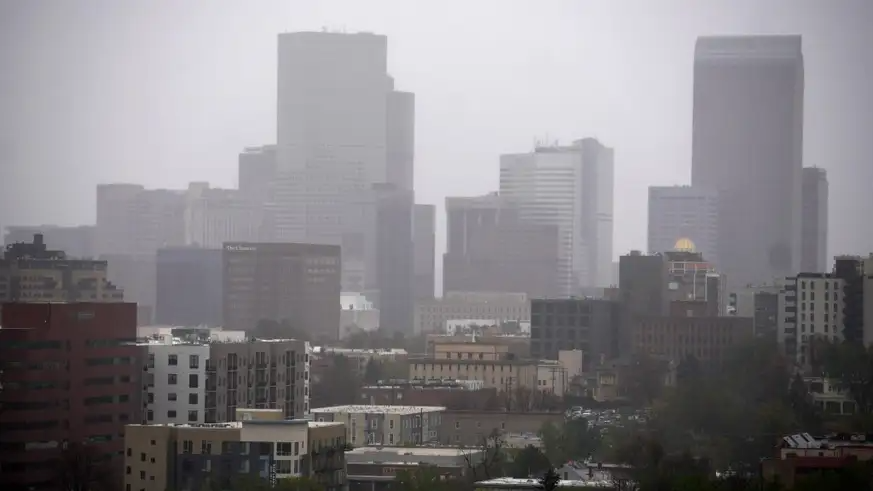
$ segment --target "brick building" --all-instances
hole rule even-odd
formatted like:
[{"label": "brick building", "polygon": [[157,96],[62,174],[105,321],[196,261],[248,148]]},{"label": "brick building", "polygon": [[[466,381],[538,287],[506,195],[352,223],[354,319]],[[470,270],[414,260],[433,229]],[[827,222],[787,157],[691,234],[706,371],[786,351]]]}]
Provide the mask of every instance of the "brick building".
[{"label": "brick building", "polygon": [[60,469],[68,456],[62,450],[70,445],[86,445],[90,457],[108,479],[120,482],[125,424],[140,422],[141,349],[132,343],[136,336],[136,304],[116,303],[10,303],[4,305],[0,319],[0,363],[2,380],[0,387],[0,490],[24,490],[57,489]]}]

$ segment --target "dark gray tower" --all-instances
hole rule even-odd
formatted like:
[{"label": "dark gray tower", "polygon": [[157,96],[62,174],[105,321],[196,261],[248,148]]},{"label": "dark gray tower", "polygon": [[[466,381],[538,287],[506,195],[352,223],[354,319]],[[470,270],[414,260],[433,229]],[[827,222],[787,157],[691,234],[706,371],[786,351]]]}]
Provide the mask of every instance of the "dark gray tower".
[{"label": "dark gray tower", "polygon": [[827,272],[828,268],[827,246],[828,234],[828,200],[829,188],[826,170],[815,167],[803,168],[802,175],[802,233],[801,256],[801,272]]},{"label": "dark gray tower", "polygon": [[728,283],[734,287],[752,283],[771,283],[775,278],[789,276],[799,271],[801,255],[801,183],[802,163],[804,68],[800,36],[751,36],[747,37],[706,37],[698,39],[695,50],[694,85],[692,186],[714,189],[719,193],[718,254],[720,270],[726,274]]}]

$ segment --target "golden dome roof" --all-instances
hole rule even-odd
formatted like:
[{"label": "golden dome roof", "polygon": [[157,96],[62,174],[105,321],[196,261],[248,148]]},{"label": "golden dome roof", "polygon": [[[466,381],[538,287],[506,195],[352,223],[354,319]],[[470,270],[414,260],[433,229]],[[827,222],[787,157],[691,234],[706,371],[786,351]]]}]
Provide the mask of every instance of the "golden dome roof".
[{"label": "golden dome roof", "polygon": [[694,252],[695,248],[694,242],[687,238],[683,237],[676,241],[674,246],[674,250],[678,251],[689,252]]}]

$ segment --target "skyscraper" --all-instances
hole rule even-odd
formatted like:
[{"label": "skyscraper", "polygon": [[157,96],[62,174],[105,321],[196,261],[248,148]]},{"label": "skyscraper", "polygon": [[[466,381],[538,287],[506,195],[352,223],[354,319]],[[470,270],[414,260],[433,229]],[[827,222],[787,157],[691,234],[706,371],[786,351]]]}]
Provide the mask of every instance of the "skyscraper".
[{"label": "skyscraper", "polygon": [[801,192],[804,74],[800,36],[751,36],[747,37],[699,37],[695,47],[693,132],[692,186],[717,190],[719,197],[718,265],[731,286],[770,283],[776,278],[789,276],[799,269],[801,252]]},{"label": "skyscraper", "polygon": [[500,156],[500,195],[518,207],[521,219],[533,223],[557,225],[560,230],[560,267],[562,294],[568,296],[577,295],[585,289],[610,286],[611,280],[613,229],[613,186],[614,182],[613,151],[592,137],[573,142],[570,146],[537,147],[533,152]]},{"label": "skyscraper", "polygon": [[829,189],[826,171],[820,168],[810,167],[802,169],[802,232],[801,255],[801,272],[812,272],[821,273],[826,272],[828,265],[827,251],[828,229],[828,201]]},{"label": "skyscraper", "polygon": [[414,252],[413,256],[414,290],[416,299],[433,299],[435,295],[435,252],[436,230],[436,205],[424,204],[416,204],[413,211],[413,246]]},{"label": "skyscraper", "polygon": [[680,241],[684,241],[694,250],[703,254],[707,261],[717,264],[718,212],[717,192],[686,186],[650,186],[649,191],[648,214],[648,252],[652,254],[688,248],[676,246]]}]

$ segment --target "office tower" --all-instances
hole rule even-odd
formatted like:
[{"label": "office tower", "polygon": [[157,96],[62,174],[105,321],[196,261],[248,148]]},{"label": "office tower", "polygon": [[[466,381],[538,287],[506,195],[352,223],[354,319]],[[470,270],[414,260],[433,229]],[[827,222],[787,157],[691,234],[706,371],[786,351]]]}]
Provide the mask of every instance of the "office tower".
[{"label": "office tower", "polygon": [[146,190],[142,185],[128,184],[105,184],[97,186],[97,215],[96,232],[97,252],[101,255],[154,256],[158,248],[185,245],[185,221],[186,195],[184,191],[160,189]]},{"label": "office tower", "polygon": [[72,301],[68,303],[8,303],[3,306],[0,333],[0,360],[3,364],[0,421],[2,444],[0,448],[0,489],[67,489],[79,486],[70,482],[71,467],[93,459],[91,486],[98,486],[102,489],[120,489],[123,474],[124,434],[126,425],[140,422],[143,360],[139,358],[141,350],[131,342],[136,338],[136,306],[130,303],[93,303]]},{"label": "office tower", "polygon": [[828,211],[829,186],[825,169],[813,167],[803,168],[802,175],[802,207],[801,272],[825,272],[827,267]]},{"label": "office tower", "polygon": [[613,150],[603,145],[595,139],[588,138],[574,141],[571,146],[538,146],[532,153],[501,155],[500,170],[500,194],[518,207],[521,219],[533,223],[558,225],[560,233],[559,264],[562,296],[573,296],[588,288],[605,287],[611,283],[612,245],[613,237]]},{"label": "office tower", "polygon": [[412,191],[402,189],[390,184],[378,184],[372,188],[375,215],[372,222],[365,221],[373,241],[369,243],[375,262],[374,275],[368,274],[365,290],[377,290],[377,307],[380,312],[380,329],[392,332],[412,333],[413,327],[413,318],[415,299],[413,284],[414,269],[413,260],[414,251],[413,242],[413,218],[414,196]]},{"label": "office tower", "polygon": [[338,337],[340,290],[340,247],[331,245],[280,243],[226,243],[223,248],[222,256],[223,268],[223,326],[232,329],[253,330],[260,320],[288,321],[298,330],[306,333],[314,340],[319,339],[334,340]]},{"label": "office tower", "polygon": [[559,351],[581,350],[587,360],[586,366],[590,367],[602,358],[611,359],[618,356],[619,312],[619,303],[613,300],[589,298],[577,299],[531,299],[531,356],[540,359],[558,360]]},{"label": "office tower", "polygon": [[95,243],[96,227],[92,225],[84,225],[67,227],[52,225],[42,225],[38,226],[7,226],[4,241],[6,246],[16,243],[30,242],[35,235],[41,234],[47,249],[64,251],[67,257],[83,259],[96,257]]},{"label": "office tower", "polygon": [[453,292],[501,292],[524,293],[531,297],[555,297],[561,294],[559,275],[559,230],[556,225],[528,222],[520,218],[518,209],[496,193],[478,197],[446,197],[447,231],[447,249],[443,259],[443,279],[444,295]]},{"label": "office tower", "polygon": [[718,204],[717,195],[714,191],[686,186],[651,186],[649,190],[648,213],[648,253],[653,254],[676,250],[680,241],[691,245],[696,252],[700,252],[707,261],[717,265],[718,225]]},{"label": "office tower", "polygon": [[41,234],[35,234],[32,243],[15,243],[7,246],[4,254],[0,261],[0,303],[7,302],[119,302],[123,300],[124,292],[107,279],[107,262],[88,259],[69,259],[63,251],[48,249]]},{"label": "office tower", "polygon": [[273,339],[269,340],[247,340],[239,342],[211,343],[209,347],[209,356],[206,373],[206,422],[222,422],[235,420],[237,408],[279,409],[287,420],[304,418],[309,412],[309,385],[310,381],[309,342],[290,339]]},{"label": "office tower", "polygon": [[186,196],[185,225],[185,244],[209,248],[220,248],[224,242],[233,242],[237,241],[254,242],[261,240],[262,211],[263,203],[256,197],[247,195],[240,190],[210,188],[208,183],[190,183]]},{"label": "office tower", "polygon": [[414,284],[415,300],[433,299],[435,295],[435,269],[436,211],[435,205],[421,204],[415,204],[413,212],[413,236],[414,262],[413,266],[414,274]]},{"label": "office tower", "polygon": [[703,37],[698,39],[695,47],[693,130],[692,186],[716,190],[719,198],[718,265],[733,288],[750,284],[770,284],[777,278],[790,276],[799,270],[801,256],[801,188],[803,120],[804,73],[800,36],[749,36],[745,37]]},{"label": "office tower", "polygon": [[262,200],[267,197],[271,181],[275,175],[277,162],[277,151],[275,145],[266,145],[259,147],[246,147],[238,158],[238,189],[245,197]]},{"label": "office tower", "polygon": [[347,224],[343,221],[348,194],[378,183],[392,183],[409,190],[412,180],[414,100],[412,95],[393,92],[393,81],[387,73],[387,37],[368,33],[298,32],[279,34],[277,151],[278,162],[272,200],[271,215],[276,240],[340,244]]},{"label": "office tower", "polygon": [[107,279],[125,291],[125,300],[137,304],[140,314],[140,325],[152,323],[156,298],[157,285],[156,280],[156,253],[135,255],[129,254],[101,254],[98,259],[107,262]]},{"label": "office tower", "polygon": [[619,262],[619,299],[621,303],[620,322],[621,328],[618,338],[619,351],[621,355],[629,353],[633,342],[632,337],[637,319],[641,317],[660,317],[667,316],[669,312],[670,300],[668,287],[669,279],[669,264],[666,256],[658,254],[654,255],[645,255],[637,251],[632,251],[628,254],[621,256]]},{"label": "office tower", "polygon": [[205,325],[215,327],[222,325],[222,295],[223,275],[222,250],[187,247],[159,249],[156,258],[156,282],[157,286],[155,314],[155,322],[162,325],[192,326]]}]

